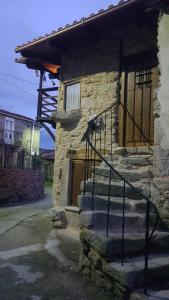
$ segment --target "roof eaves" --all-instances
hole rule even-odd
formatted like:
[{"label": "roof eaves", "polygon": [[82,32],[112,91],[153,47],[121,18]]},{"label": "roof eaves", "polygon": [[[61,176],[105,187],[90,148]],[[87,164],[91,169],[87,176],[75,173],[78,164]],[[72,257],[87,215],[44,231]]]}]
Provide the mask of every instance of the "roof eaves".
[{"label": "roof eaves", "polygon": [[5,111],[7,110],[0,109],[0,114],[2,115],[9,116],[20,119],[28,121],[34,123],[35,123],[37,122],[33,119],[24,115],[19,114],[10,112],[11,111]]},{"label": "roof eaves", "polygon": [[15,52],[18,53],[35,45],[53,38],[64,33],[72,30],[79,27],[80,26],[99,18],[104,16],[114,11],[114,12],[129,5],[135,4],[136,3],[141,1],[139,0],[120,0],[117,5],[110,5],[106,10],[102,9],[100,9],[98,13],[94,14],[90,14],[89,17],[84,17],[79,21],[75,21],[71,24],[64,25],[66,26],[62,28],[58,28],[58,30],[54,31],[53,30],[50,34],[46,34],[43,36],[41,36],[33,40],[23,44],[16,47]]}]

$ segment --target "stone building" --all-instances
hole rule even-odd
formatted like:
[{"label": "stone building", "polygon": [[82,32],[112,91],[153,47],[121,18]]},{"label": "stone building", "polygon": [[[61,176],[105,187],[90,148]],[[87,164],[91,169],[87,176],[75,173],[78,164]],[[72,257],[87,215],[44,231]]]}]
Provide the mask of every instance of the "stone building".
[{"label": "stone building", "polygon": [[55,154],[55,150],[49,149],[42,149],[41,147],[40,152],[41,166],[41,170],[43,171],[45,178],[45,180],[53,182],[54,168],[54,162]]},{"label": "stone building", "polygon": [[18,114],[1,109],[0,110],[0,167],[16,167],[17,165],[20,154],[23,149],[30,155],[39,154],[40,131],[40,127],[38,123],[37,123],[32,119],[26,116]]},{"label": "stone building", "polygon": [[[59,88],[57,110],[47,117],[41,117],[38,121],[56,124],[56,137],[57,149],[55,157],[54,184],[54,206],[65,208],[80,213],[80,224],[83,228],[81,236],[83,247],[81,259],[83,272],[93,278],[98,284],[114,291],[115,299],[125,299],[133,289],[142,284],[141,273],[132,266],[125,269],[119,266],[119,262],[115,265],[109,265],[107,261],[112,262],[116,256],[123,256],[125,250],[130,256],[143,250],[138,237],[133,239],[129,236],[124,248],[124,234],[125,220],[130,223],[128,232],[143,233],[136,228],[146,223],[144,282],[147,282],[147,275],[148,245],[154,232],[150,233],[150,202],[163,225],[168,226],[169,214],[169,134],[168,130],[169,110],[168,102],[169,94],[168,84],[169,62],[168,54],[169,44],[169,5],[167,0],[129,0],[120,2],[115,6],[110,6],[106,11],[102,9],[98,12],[57,30],[49,34],[17,47],[15,51],[23,56],[16,61],[26,64],[28,68],[40,70],[41,76],[38,106],[42,104],[41,95],[44,90],[42,86],[44,72],[48,70],[51,78],[59,78]],[[114,231],[113,222],[115,218],[118,233],[122,222],[122,237],[107,239],[102,234],[106,229],[108,238],[109,228]],[[147,203],[145,209],[145,219],[137,212],[138,202],[131,202],[142,197]],[[135,207],[135,214],[125,216],[125,199],[132,200],[128,204],[133,213],[133,203]],[[166,259],[163,265],[161,259],[156,265],[166,277],[164,269],[169,267]],[[84,180],[84,195],[79,196],[79,203],[80,211],[76,209],[80,185]],[[158,242],[169,234],[165,230],[156,240],[155,244],[161,249]],[[118,208],[122,209],[120,216],[118,210],[113,213]],[[143,286],[146,294],[148,286]],[[164,244],[168,247],[166,239]],[[122,180],[122,184],[116,181]],[[122,246],[121,250],[118,241]]]},{"label": "stone building", "polygon": [[38,158],[39,153],[40,131],[41,126],[32,119],[26,116],[4,110],[0,109],[0,205],[5,205],[8,203],[17,203],[30,202],[41,199],[44,195],[44,177],[42,172],[40,169],[40,162]]}]

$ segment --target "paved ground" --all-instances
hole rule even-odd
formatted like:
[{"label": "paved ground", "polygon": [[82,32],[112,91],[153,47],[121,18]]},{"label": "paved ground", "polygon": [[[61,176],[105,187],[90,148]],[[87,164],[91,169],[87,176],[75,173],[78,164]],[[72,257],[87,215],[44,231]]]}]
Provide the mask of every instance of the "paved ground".
[{"label": "paved ground", "polygon": [[77,232],[71,230],[70,234],[65,230],[58,230],[52,229],[48,217],[48,210],[51,206],[51,196],[49,188],[48,193],[44,200],[28,205],[0,208],[0,300],[84,300],[91,300],[95,299],[100,300],[108,300],[113,298],[98,290],[88,282],[84,280],[78,271],[78,267],[77,260],[79,252],[79,244]]}]

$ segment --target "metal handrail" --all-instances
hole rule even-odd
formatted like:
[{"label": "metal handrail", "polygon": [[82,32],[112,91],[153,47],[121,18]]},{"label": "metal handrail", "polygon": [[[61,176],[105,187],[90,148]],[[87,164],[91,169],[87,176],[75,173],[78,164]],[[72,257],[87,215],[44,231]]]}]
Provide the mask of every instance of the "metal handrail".
[{"label": "metal handrail", "polygon": [[120,100],[120,105],[123,109],[124,110],[125,110],[130,118],[134,124],[134,127],[135,125],[137,129],[140,133],[144,140],[144,142],[149,144],[149,146],[148,146],[151,151],[152,151],[151,145],[152,147],[153,145],[154,144],[150,142],[145,135],[143,131],[137,123],[135,119],[134,117],[133,119],[133,117],[129,111],[125,105],[124,107],[124,105]]},{"label": "metal handrail", "polygon": [[[109,231],[109,224],[110,202],[110,192],[112,176],[112,173],[117,174],[118,178],[122,180],[124,184],[123,187],[123,198],[122,221],[122,266],[124,263],[124,256],[125,252],[124,241],[125,236],[124,232],[125,228],[125,209],[126,187],[127,184],[132,190],[135,193],[142,199],[146,200],[145,235],[145,256],[144,279],[144,293],[147,294],[148,271],[149,251],[149,245],[154,233],[158,226],[160,220],[160,216],[157,208],[150,198],[146,196],[135,187],[123,176],[114,168],[106,158],[106,157],[102,155],[101,146],[98,152],[97,147],[96,135],[97,125],[100,121],[100,117],[104,117],[106,123],[106,113],[112,113],[113,108],[118,104],[114,103],[102,112],[100,113],[89,122],[88,121],[88,126],[85,134],[86,144],[85,176],[84,187],[84,194],[86,194],[86,184],[88,173],[87,166],[87,162],[89,159],[93,157],[93,151],[94,153],[93,180],[92,193],[92,211],[94,208],[95,182],[95,171],[96,163],[95,165],[96,158],[96,154],[102,162],[104,162],[109,169],[110,173],[109,178],[109,187],[107,209],[107,227],[106,232],[108,237]],[[150,234],[150,211],[153,207],[153,212],[157,215],[154,223]],[[104,136],[104,147],[106,138]],[[112,115],[111,116],[111,127],[112,125]],[[111,156],[112,154],[112,144],[111,146]],[[141,128],[139,133],[143,134],[142,133]],[[111,135],[111,144],[112,142],[112,133]],[[139,131],[139,127],[137,124],[138,129]],[[102,129],[100,128],[100,133]],[[106,130],[104,134],[106,135]],[[94,137],[94,142],[92,141]],[[112,128],[109,129],[112,131]],[[101,140],[101,133],[100,137]],[[105,149],[104,152],[105,155]]]}]

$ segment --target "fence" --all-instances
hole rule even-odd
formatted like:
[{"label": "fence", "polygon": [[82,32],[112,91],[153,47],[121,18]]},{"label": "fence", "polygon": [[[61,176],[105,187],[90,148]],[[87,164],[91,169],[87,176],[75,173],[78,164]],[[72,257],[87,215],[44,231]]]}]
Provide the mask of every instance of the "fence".
[{"label": "fence", "polygon": [[0,166],[1,168],[12,169],[34,170],[37,170],[41,169],[41,162],[39,157],[36,153],[33,155],[30,154],[27,150],[23,149],[14,148],[7,144],[2,144],[4,145],[0,145]]}]

